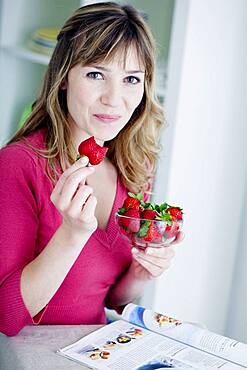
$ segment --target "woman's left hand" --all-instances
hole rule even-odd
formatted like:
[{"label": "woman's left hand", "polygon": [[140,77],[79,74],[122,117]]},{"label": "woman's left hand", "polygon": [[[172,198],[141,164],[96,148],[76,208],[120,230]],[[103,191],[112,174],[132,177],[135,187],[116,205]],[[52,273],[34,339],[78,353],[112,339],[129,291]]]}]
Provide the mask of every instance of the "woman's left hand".
[{"label": "woman's left hand", "polygon": [[174,248],[178,244],[184,239],[184,235],[181,231],[177,236],[176,240],[166,247],[148,247],[144,250],[133,248],[132,251],[133,257],[133,261],[131,267],[132,271],[136,279],[145,280],[149,280],[159,276],[166,270],[170,267],[171,261],[175,254]]}]

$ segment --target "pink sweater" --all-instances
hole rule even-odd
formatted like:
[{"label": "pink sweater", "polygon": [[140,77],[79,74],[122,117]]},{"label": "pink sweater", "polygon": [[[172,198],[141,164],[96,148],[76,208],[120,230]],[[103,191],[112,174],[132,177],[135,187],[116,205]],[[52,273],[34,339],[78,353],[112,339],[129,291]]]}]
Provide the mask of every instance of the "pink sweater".
[{"label": "pink sweater", "polygon": [[[23,143],[14,143],[0,150],[0,287],[0,331],[9,336],[16,335],[25,325],[50,324],[102,324],[107,322],[104,309],[106,297],[111,287],[117,279],[129,266],[132,260],[130,246],[119,233],[113,216],[122,203],[128,192],[119,178],[114,203],[106,230],[97,229],[88,241],[58,290],[48,304],[36,317],[32,318],[24,303],[20,288],[20,279],[23,268],[41,252],[62,222],[62,217],[50,200],[52,186],[44,171],[46,160],[38,157]],[[44,147],[44,129],[37,132],[30,137],[31,142],[39,147]]]}]

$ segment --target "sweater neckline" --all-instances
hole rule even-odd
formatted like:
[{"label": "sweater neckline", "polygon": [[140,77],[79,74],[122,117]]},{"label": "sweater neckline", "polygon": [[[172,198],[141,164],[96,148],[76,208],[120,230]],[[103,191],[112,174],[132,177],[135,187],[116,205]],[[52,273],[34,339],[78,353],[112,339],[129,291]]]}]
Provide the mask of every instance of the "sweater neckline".
[{"label": "sweater neckline", "polygon": [[95,237],[103,244],[107,247],[110,248],[111,246],[117,238],[119,236],[118,227],[115,221],[115,214],[120,206],[119,203],[120,198],[121,183],[119,173],[117,176],[117,185],[116,192],[113,204],[108,222],[108,223],[105,229],[102,229],[98,227],[97,228],[94,233]]}]

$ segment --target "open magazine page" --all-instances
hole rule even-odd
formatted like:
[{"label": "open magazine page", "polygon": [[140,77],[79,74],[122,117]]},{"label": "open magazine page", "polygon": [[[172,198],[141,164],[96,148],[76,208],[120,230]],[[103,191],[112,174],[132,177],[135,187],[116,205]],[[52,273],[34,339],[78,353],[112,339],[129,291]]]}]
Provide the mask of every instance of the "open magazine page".
[{"label": "open magazine page", "polygon": [[123,319],[127,321],[166,336],[203,350],[204,351],[208,352],[238,364],[247,369],[247,345],[237,341],[214,333],[190,323],[182,322],[173,318],[157,313],[153,311],[134,304],[128,304],[125,308],[122,314]]},{"label": "open magazine page", "polygon": [[215,369],[232,370],[241,370],[243,368],[193,348],[187,346],[174,340],[161,336],[153,332],[127,322],[120,320],[105,326],[83,338],[71,345],[59,350],[58,353],[77,362],[82,363],[92,369],[110,370],[143,370],[168,368],[172,369],[197,370]]}]

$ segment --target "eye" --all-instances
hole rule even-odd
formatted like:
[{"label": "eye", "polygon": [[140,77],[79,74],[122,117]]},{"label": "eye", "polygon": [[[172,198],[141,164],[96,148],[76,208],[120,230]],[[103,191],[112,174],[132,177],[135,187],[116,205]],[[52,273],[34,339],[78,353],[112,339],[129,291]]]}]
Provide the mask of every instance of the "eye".
[{"label": "eye", "polygon": [[103,75],[99,72],[89,72],[88,74],[87,72],[87,77],[94,80],[101,80],[103,79]]},{"label": "eye", "polygon": [[125,81],[130,84],[134,85],[140,83],[141,81],[140,79],[134,76],[129,76],[125,78]]}]

